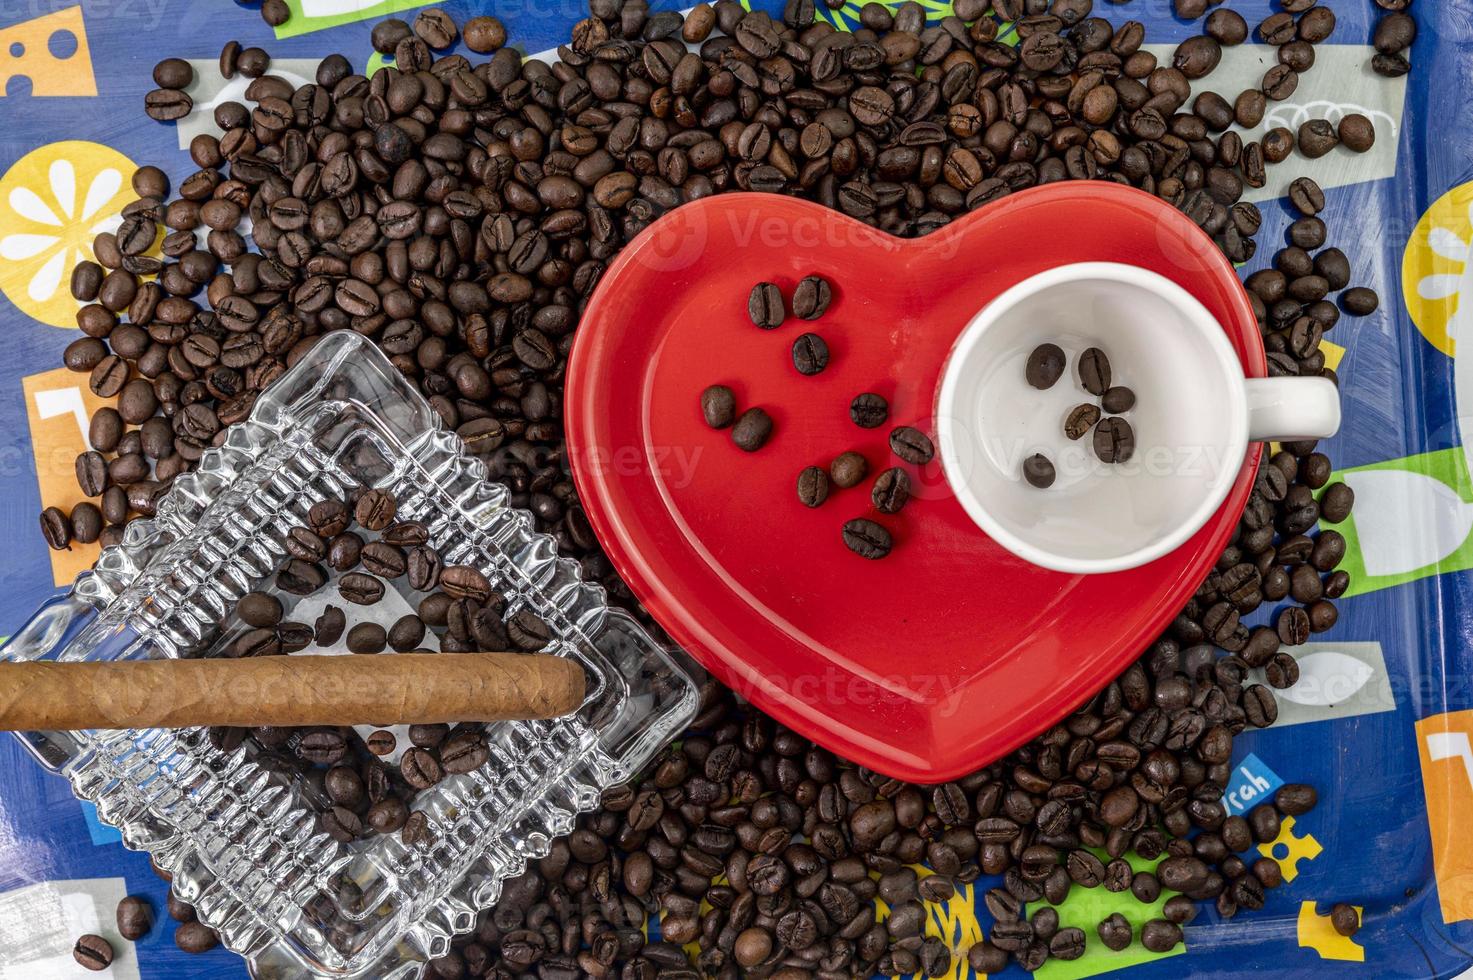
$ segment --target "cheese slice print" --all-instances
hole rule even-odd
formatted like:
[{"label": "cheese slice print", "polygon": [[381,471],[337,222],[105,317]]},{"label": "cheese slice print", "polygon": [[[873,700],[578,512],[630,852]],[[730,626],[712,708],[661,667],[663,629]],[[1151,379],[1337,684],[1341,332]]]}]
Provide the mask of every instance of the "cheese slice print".
[{"label": "cheese slice print", "polygon": [[[31,96],[97,96],[97,90],[91,57],[83,22],[82,7],[78,5],[8,26],[0,27],[0,98],[17,90],[13,83],[20,79],[28,80]],[[0,5],[0,17],[8,9],[33,6],[29,4]]]}]

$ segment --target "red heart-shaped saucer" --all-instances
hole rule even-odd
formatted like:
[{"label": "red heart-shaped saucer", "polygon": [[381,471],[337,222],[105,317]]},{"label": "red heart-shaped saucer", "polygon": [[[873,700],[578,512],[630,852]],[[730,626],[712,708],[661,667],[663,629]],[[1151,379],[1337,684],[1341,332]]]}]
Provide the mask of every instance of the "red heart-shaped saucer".
[{"label": "red heart-shaped saucer", "polygon": [[[886,443],[891,426],[909,424],[936,435],[930,419],[942,369],[956,336],[990,299],[1029,275],[1070,262],[1111,261],[1146,266],[1185,287],[1223,324],[1249,376],[1264,376],[1265,357],[1252,308],[1228,260],[1190,219],[1151,195],[1105,182],[1065,182],[1014,194],[920,239],[899,240],[813,203],[773,195],[725,194],[677,208],[638,236],[607,270],[582,320],[567,371],[565,418],[574,475],[588,517],[619,573],[665,629],[716,676],[785,724],[848,758],[889,775],[922,782],[954,778],[1000,757],[1068,714],[1127,666],[1172,620],[1217,560],[1246,502],[1262,449],[1255,445],[1221,511],[1183,548],[1143,568],[1108,575],[1074,576],[1026,564],[986,537],[957,505],[936,462],[910,470],[913,498],[897,516],[876,514],[869,498],[870,479],[811,510],[798,503],[798,471],[852,449],[865,455],[872,476],[898,462]],[[747,316],[747,295],[757,281],[774,281],[789,298],[798,279],[812,273],[828,279],[835,293],[829,311],[811,324],[791,317],[773,332],[757,329]],[[703,389],[718,382],[734,389],[740,409],[761,405],[775,420],[767,446],[750,455],[704,424],[698,400]],[[883,561],[864,561],[845,548],[839,528],[853,517],[872,517],[890,528],[896,547]],[[791,342],[807,329],[821,334],[832,352],[829,368],[815,377],[800,376],[791,362]],[[867,390],[890,400],[891,422],[867,431],[849,420],[849,400]]]}]

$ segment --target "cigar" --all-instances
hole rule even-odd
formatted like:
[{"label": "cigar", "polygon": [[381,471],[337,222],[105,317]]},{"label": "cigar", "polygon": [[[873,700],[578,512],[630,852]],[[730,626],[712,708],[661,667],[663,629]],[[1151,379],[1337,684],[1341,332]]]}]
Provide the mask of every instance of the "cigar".
[{"label": "cigar", "polygon": [[424,724],[556,718],[577,711],[585,696],[586,677],[579,663],[553,656],[500,653],[459,653],[455,654],[303,655],[242,658],[123,660],[99,662],[40,661],[0,663],[0,731],[46,731],[150,728]]}]

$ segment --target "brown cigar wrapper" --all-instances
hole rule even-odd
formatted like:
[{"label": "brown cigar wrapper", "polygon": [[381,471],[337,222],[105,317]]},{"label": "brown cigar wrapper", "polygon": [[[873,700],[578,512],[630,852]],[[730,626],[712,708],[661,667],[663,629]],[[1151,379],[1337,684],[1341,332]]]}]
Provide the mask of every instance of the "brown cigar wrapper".
[{"label": "brown cigar wrapper", "polygon": [[552,656],[497,653],[306,656],[302,655],[225,659],[0,663],[0,731],[58,731],[87,729],[418,724],[555,718],[577,711],[584,698],[587,678],[578,663]]}]

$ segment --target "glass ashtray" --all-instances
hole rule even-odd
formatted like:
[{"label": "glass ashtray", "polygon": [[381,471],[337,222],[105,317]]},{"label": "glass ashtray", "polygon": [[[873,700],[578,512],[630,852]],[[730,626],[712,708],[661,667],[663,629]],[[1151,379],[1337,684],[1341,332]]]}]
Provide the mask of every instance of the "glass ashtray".
[{"label": "glass ashtray", "polygon": [[[240,424],[160,501],[153,519],[136,521],[66,595],[48,602],[0,651],[7,660],[97,660],[219,656],[244,629],[233,612],[239,596],[255,588],[281,596],[292,619],[311,619],[310,601],[277,590],[273,575],[285,556],[284,536],[319,501],[378,486],[396,495],[401,518],[422,520],[445,563],[476,565],[507,598],[507,617],[529,606],[551,629],[550,653],[576,659],[588,673],[588,695],[577,714],[558,720],[485,724],[490,762],[415,795],[411,807],[429,818],[428,839],[407,846],[396,832],[341,843],[319,830],[322,772],[251,739],[222,751],[203,729],[24,733],[18,736],[43,766],[68,778],[77,796],[95,803],[100,817],[171,876],[175,889],[261,979],[314,976],[395,980],[417,975],[425,962],[443,955],[499,897],[503,882],[548,852],[553,839],[572,830],[578,814],[596,807],[605,788],[627,780],[695,715],[698,697],[694,682],[675,658],[581,575],[499,485],[373,344],[349,330],[330,333],[259,399],[248,421]],[[420,596],[400,580],[390,586],[385,616],[411,610]]]}]

